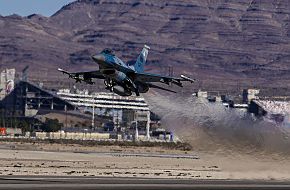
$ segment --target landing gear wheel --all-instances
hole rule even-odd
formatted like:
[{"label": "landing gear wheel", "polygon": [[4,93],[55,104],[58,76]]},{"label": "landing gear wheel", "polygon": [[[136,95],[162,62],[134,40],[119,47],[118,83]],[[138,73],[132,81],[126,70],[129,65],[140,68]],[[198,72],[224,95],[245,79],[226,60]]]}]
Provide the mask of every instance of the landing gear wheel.
[{"label": "landing gear wheel", "polygon": [[113,87],[113,81],[110,79],[105,79],[104,82],[105,86],[110,88]]},{"label": "landing gear wheel", "polygon": [[104,80],[104,85],[107,86],[108,86],[107,80]]},{"label": "landing gear wheel", "polygon": [[111,87],[112,86],[109,80],[104,80],[104,83],[106,87]]},{"label": "landing gear wheel", "polygon": [[125,95],[126,93],[126,96],[131,96],[132,95],[132,91],[126,91]]},{"label": "landing gear wheel", "polygon": [[137,88],[135,91],[136,96],[140,96],[139,90]]}]

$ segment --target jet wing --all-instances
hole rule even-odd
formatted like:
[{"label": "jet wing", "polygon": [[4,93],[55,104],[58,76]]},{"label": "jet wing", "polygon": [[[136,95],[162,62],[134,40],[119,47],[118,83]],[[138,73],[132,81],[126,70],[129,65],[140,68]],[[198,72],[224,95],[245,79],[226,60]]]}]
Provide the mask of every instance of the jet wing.
[{"label": "jet wing", "polygon": [[92,81],[93,78],[101,79],[105,79],[105,78],[102,73],[98,70],[94,71],[76,72],[69,72],[64,70],[60,68],[58,68],[58,71],[63,72],[61,73],[66,74],[70,77],[68,78],[72,78],[76,80],[76,82],[80,82],[83,81],[89,84],[95,84]]},{"label": "jet wing", "polygon": [[181,81],[188,81],[192,83],[196,80],[190,78],[183,75],[180,76],[180,78],[176,77],[164,76],[156,74],[148,73],[136,73],[135,75],[135,79],[136,81],[145,82],[159,82],[167,84],[169,84],[171,83],[176,85],[182,87],[182,85]]}]

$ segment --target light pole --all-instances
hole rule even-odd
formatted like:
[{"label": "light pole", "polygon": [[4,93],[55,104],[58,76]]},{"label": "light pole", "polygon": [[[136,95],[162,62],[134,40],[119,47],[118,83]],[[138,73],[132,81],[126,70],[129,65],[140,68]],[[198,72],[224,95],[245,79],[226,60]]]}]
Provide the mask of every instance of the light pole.
[{"label": "light pole", "polygon": [[139,136],[138,131],[138,123],[136,119],[135,124],[135,141],[138,141]]},{"label": "light pole", "polygon": [[150,140],[150,111],[148,111],[147,113],[147,117],[146,132],[146,137],[149,142]]},{"label": "light pole", "polygon": [[95,116],[95,100],[93,97],[93,101],[92,112],[92,128],[95,132],[95,126],[94,122]]},{"label": "light pole", "polygon": [[68,125],[67,127],[67,106],[66,103],[64,108],[65,110],[65,127],[67,130]]}]

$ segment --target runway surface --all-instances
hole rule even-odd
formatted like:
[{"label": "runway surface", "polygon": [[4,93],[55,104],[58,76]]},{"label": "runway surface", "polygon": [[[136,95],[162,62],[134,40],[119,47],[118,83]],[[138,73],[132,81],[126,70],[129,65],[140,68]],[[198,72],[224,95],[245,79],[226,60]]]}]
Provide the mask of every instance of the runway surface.
[{"label": "runway surface", "polygon": [[61,177],[39,176],[0,176],[0,189],[5,189],[9,190],[14,189],[40,189],[44,190],[51,189],[68,189],[72,190],[85,189],[100,189],[104,190],[117,189],[121,190],[140,189],[164,189],[168,190],[173,189],[180,189],[185,190],[189,189],[214,190],[218,189],[221,190],[229,190],[260,189],[266,190],[271,189],[290,189],[290,182],[264,181],[248,181],[226,180],[202,180],[160,179],[153,179],[131,178],[113,178],[79,177]]}]

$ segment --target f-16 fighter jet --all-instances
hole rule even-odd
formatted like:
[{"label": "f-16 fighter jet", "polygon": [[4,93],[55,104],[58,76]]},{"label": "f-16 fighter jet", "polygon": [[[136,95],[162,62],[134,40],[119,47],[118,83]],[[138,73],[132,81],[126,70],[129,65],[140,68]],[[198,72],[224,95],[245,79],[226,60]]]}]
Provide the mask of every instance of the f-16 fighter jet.
[{"label": "f-16 fighter jet", "polygon": [[103,79],[107,90],[108,90],[122,96],[131,96],[133,91],[138,97],[142,93],[148,92],[149,88],[155,88],[172,92],[174,91],[156,85],[157,82],[163,83],[168,85],[173,84],[182,87],[182,81],[188,81],[192,83],[195,81],[192,79],[183,75],[179,77],[164,76],[156,74],[148,73],[144,72],[144,67],[150,47],[145,45],[141,52],[136,61],[135,64],[124,63],[121,59],[117,57],[111,49],[105,49],[99,54],[91,56],[92,58],[99,66],[99,70],[92,71],[78,72],[70,72],[59,68],[58,71],[68,75],[71,78],[75,79],[76,82],[84,82],[88,84],[94,84],[93,79]]}]

